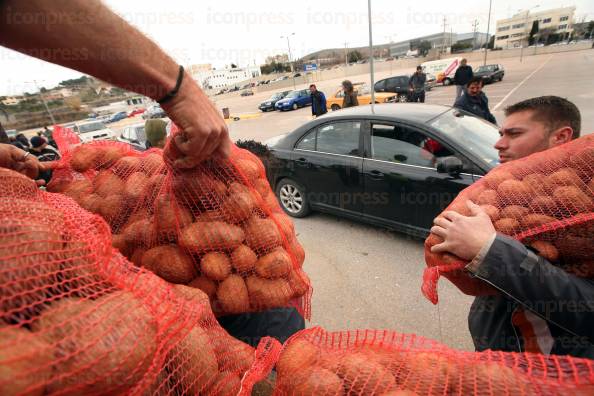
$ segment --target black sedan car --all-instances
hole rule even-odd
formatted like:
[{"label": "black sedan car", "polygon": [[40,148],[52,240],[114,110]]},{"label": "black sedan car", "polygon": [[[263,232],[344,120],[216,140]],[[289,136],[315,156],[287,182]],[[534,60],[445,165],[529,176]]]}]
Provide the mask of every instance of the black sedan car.
[{"label": "black sedan car", "polygon": [[474,75],[483,79],[484,83],[492,83],[496,81],[500,81],[504,78],[505,72],[503,66],[499,64],[493,64],[489,65],[480,66],[476,71],[475,69]]},{"label": "black sedan car", "polygon": [[288,215],[301,218],[314,210],[340,215],[423,237],[427,234],[434,218],[465,188],[498,164],[498,153],[493,147],[499,135],[495,126],[465,112],[446,106],[408,103],[353,107],[321,116],[274,142],[268,141],[271,150],[267,162],[267,175],[281,205]]},{"label": "black sedan car", "polygon": [[286,90],[288,91],[284,91],[275,93],[269,98],[261,103],[258,107],[262,112],[273,111],[275,110],[275,106],[276,102],[282,99],[287,96],[287,94],[291,92],[291,90]]}]

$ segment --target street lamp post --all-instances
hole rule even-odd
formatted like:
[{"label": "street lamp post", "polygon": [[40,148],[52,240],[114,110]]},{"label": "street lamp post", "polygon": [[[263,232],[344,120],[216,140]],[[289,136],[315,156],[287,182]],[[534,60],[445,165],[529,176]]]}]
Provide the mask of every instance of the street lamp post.
[{"label": "street lamp post", "polygon": [[[539,5],[535,5],[527,10],[526,19],[525,17],[524,31],[526,27],[527,27],[529,15],[530,15],[530,11],[538,7],[539,7]],[[522,62],[523,58],[524,40],[522,36],[521,43],[520,62]],[[529,37],[528,40],[529,42]]]},{"label": "street lamp post", "polygon": [[46,110],[48,114],[49,115],[53,125],[56,125],[56,122],[51,111],[50,110],[47,104],[38,84],[36,80],[31,81],[33,82],[37,89],[38,89],[39,95]]},{"label": "street lamp post", "polygon": [[486,65],[487,61],[487,58],[488,48],[490,40],[489,36],[490,28],[490,22],[492,6],[492,0],[490,0],[489,3],[489,8],[488,17],[487,28],[486,39],[484,57],[484,61],[483,65]]},{"label": "street lamp post", "polygon": [[294,31],[293,33],[290,34],[286,36],[282,36],[279,38],[286,38],[287,42],[288,50],[288,54],[289,62],[291,69],[293,84],[295,90],[296,88],[296,86],[294,74],[294,65],[292,62],[291,50],[289,38],[295,35]]},{"label": "street lamp post", "polygon": [[371,0],[368,0],[368,14],[369,36],[370,62],[370,78],[371,86],[370,84],[371,98],[372,109],[375,103],[374,82],[374,64],[372,30],[372,21],[371,4]]}]

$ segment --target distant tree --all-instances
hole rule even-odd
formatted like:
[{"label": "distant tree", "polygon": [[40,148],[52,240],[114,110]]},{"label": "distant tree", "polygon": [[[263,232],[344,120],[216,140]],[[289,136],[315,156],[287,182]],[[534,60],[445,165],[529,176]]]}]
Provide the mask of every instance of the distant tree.
[{"label": "distant tree", "polygon": [[464,51],[472,48],[472,44],[470,43],[453,43],[451,47],[451,53],[463,52]]},{"label": "distant tree", "polygon": [[62,81],[58,84],[65,87],[70,86],[75,86],[84,85],[93,80],[89,77],[83,75],[83,76],[80,77],[75,79],[70,79]]},{"label": "distant tree", "polygon": [[482,48],[485,48],[485,45],[488,49],[493,50],[494,48],[495,37],[496,36],[492,35],[489,40],[488,43],[482,45]]},{"label": "distant tree", "polygon": [[539,22],[540,21],[537,20],[533,21],[532,27],[529,34],[529,45],[533,45],[535,41],[535,35],[538,33],[539,29]]},{"label": "distant tree", "polygon": [[64,103],[73,110],[78,111],[80,110],[82,106],[82,102],[80,97],[76,96],[72,96],[64,99]]},{"label": "distant tree", "polygon": [[41,87],[40,89],[40,93],[46,93],[47,91],[47,89],[45,87]]},{"label": "distant tree", "polygon": [[588,37],[592,37],[594,30],[594,21],[590,21],[587,26],[586,33]]},{"label": "distant tree", "polygon": [[349,52],[348,57],[348,61],[349,63],[353,63],[358,61],[362,59],[362,56],[360,52],[356,50]]},{"label": "distant tree", "polygon": [[237,68],[239,66],[235,65],[237,64],[231,63],[230,68],[233,69]]},{"label": "distant tree", "polygon": [[424,56],[426,56],[429,51],[432,47],[431,43],[428,41],[424,40],[420,42],[417,48],[419,52],[419,55]]}]

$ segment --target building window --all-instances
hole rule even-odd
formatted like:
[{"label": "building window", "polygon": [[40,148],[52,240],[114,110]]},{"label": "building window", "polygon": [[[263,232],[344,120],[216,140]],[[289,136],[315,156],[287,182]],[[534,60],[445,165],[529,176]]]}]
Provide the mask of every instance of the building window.
[{"label": "building window", "polygon": [[509,38],[509,35],[504,35],[503,36],[499,36],[498,35],[497,40],[504,40]]},{"label": "building window", "polygon": [[550,23],[552,19],[550,18],[546,18],[542,20],[542,22],[543,24]]},{"label": "building window", "polygon": [[517,37],[524,36],[524,33],[515,33],[517,34],[512,34],[511,36],[512,38]]},{"label": "building window", "polygon": [[568,21],[569,17],[570,16],[563,16],[561,17],[560,18],[560,22],[567,21]]},{"label": "building window", "polygon": [[522,28],[526,25],[523,23],[519,24],[516,24],[512,26],[512,29],[515,29]]},{"label": "building window", "polygon": [[562,30],[567,28],[568,25],[567,24],[563,24],[558,26],[558,30]]},{"label": "building window", "polygon": [[506,31],[510,29],[510,26],[502,26],[498,28],[498,31]]}]

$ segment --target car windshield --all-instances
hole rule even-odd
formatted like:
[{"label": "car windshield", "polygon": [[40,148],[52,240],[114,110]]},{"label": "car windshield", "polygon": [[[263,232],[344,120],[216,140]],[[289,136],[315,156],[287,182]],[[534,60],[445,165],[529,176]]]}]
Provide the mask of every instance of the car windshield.
[{"label": "car windshield", "polygon": [[100,122],[92,122],[94,123],[83,124],[78,126],[79,132],[82,133],[86,133],[104,129],[107,127],[102,123]]},{"label": "car windshield", "polygon": [[283,97],[282,93],[275,93],[277,94],[273,94],[269,99],[270,100],[277,100],[282,98]]},{"label": "car windshield", "polygon": [[493,147],[499,138],[499,133],[496,126],[476,117],[462,114],[457,110],[451,109],[432,121],[430,125],[474,154],[490,165],[495,166],[499,164],[498,151]]},{"label": "car windshield", "polygon": [[286,97],[287,98],[295,98],[299,96],[299,91],[293,91],[289,93]]},{"label": "car windshield", "polygon": [[495,66],[493,65],[488,65],[484,66],[480,66],[477,70],[477,72],[490,72],[495,70]]}]

